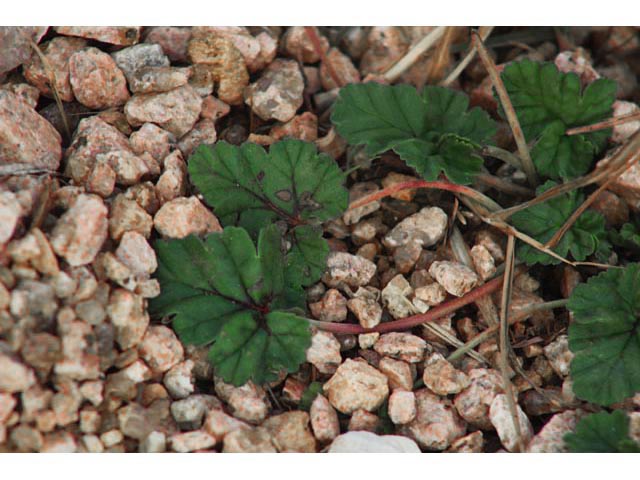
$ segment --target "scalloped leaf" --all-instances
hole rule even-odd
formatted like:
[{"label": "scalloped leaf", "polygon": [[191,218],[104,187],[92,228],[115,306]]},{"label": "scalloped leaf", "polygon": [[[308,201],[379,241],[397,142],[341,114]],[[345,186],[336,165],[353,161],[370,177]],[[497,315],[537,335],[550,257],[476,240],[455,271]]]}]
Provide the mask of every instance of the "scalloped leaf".
[{"label": "scalloped leaf", "polygon": [[589,415],[578,422],[574,433],[565,434],[564,440],[570,452],[575,453],[640,453],[640,446],[629,437],[629,418],[623,411],[617,410],[611,413],[601,412]]},{"label": "scalloped leaf", "polygon": [[[511,218],[512,224],[518,229],[542,243],[549,241],[571,215],[582,204],[584,197],[575,190],[564,195],[559,196],[516,213]],[[587,209],[564,235],[553,251],[566,258],[569,253],[576,261],[583,261],[589,256],[597,252],[602,256],[608,253],[610,246],[606,239],[605,222],[601,214]],[[538,250],[527,244],[521,244],[518,249],[518,257],[530,265],[537,263],[545,265],[558,264],[559,260]],[[538,195],[557,184],[552,181],[548,181],[536,190]]]},{"label": "scalloped leaf", "polygon": [[387,86],[374,83],[348,85],[342,89],[334,107],[332,120],[339,134],[351,144],[364,144],[368,155],[373,157],[391,149],[426,180],[436,180],[442,171],[452,182],[469,184],[481,170],[482,160],[476,153],[481,143],[487,143],[496,131],[495,123],[483,110],[476,108],[468,111],[468,97],[461,92],[437,86],[426,86],[420,96],[413,87],[406,85]]},{"label": "scalloped leaf", "polygon": [[640,320],[637,315],[640,310],[640,264],[630,264],[624,269],[612,268],[590,279],[587,283],[578,285],[572,293],[568,305],[574,316],[573,322],[569,327],[569,348],[575,355],[571,363],[571,376],[573,380],[573,390],[579,398],[602,405],[609,405],[623,400],[640,391]]},{"label": "scalloped leaf", "polygon": [[284,279],[289,275],[282,248],[282,237],[277,227],[272,225],[260,230],[257,249],[248,233],[242,228],[228,227],[223,231],[210,234],[205,240],[192,235],[183,239],[161,240],[155,243],[158,260],[157,278],[161,287],[161,296],[151,300],[149,310],[154,316],[172,316],[174,329],[185,343],[200,345],[213,344],[210,356],[217,373],[226,381],[239,386],[249,380],[259,383],[271,381],[283,370],[295,371],[304,360],[305,352],[310,343],[310,334],[307,321],[292,311],[304,303],[304,291],[287,283]]},{"label": "scalloped leaf", "polygon": [[314,144],[297,140],[288,139],[272,144],[268,153],[259,145],[248,143],[237,146],[218,141],[214,146],[200,145],[190,159],[188,168],[192,181],[224,224],[242,226],[254,236],[261,228],[282,219],[290,226],[301,224],[318,224],[341,215],[348,205],[348,193],[343,184],[346,177],[332,158],[325,154],[318,153]]},{"label": "scalloped leaf", "polygon": [[601,78],[582,89],[579,77],[573,73],[561,73],[553,63],[539,63],[527,59],[509,64],[504,68],[501,77],[517,115],[524,134],[527,141],[538,140],[538,144],[531,151],[533,161],[539,173],[548,178],[571,178],[582,175],[588,171],[595,155],[603,149],[611,133],[611,129],[567,137],[564,132],[569,128],[591,124],[609,117],[616,92],[616,82],[608,79]]}]

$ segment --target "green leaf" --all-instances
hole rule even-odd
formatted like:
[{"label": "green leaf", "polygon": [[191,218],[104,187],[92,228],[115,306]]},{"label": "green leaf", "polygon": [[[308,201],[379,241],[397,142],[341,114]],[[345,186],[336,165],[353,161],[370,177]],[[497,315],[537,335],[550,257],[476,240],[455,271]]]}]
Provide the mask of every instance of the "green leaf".
[{"label": "green leaf", "polygon": [[469,102],[467,96],[460,92],[441,87],[426,86],[420,97],[414,88],[407,85],[388,86],[374,83],[348,85],[342,89],[334,107],[332,120],[339,134],[351,144],[364,144],[368,155],[373,157],[391,149],[426,180],[436,180],[442,171],[454,183],[471,183],[475,175],[481,171],[482,159],[477,154],[480,144],[488,142],[496,131],[495,122],[482,110],[477,108],[467,111]]},{"label": "green leaf", "polygon": [[564,438],[570,452],[575,453],[640,453],[640,446],[629,437],[629,418],[623,411],[617,410],[611,413],[603,412],[592,414],[580,420],[574,433],[566,434]]},{"label": "green leaf", "polygon": [[621,228],[619,232],[612,230],[609,232],[609,236],[613,244],[617,246],[636,251],[636,252],[640,250],[640,232],[634,223],[626,223]]},{"label": "green leaf", "polygon": [[[511,218],[512,223],[516,228],[544,244],[551,239],[554,235],[565,223],[570,216],[582,204],[584,197],[575,190],[564,195],[559,196],[516,213]],[[583,261],[589,256],[597,251],[604,255],[610,246],[606,240],[605,221],[601,214],[587,209],[564,235],[553,251],[566,258],[569,253],[576,261]],[[530,265],[537,263],[546,265],[559,263],[560,261],[538,250],[527,244],[521,244],[518,250],[518,257]],[[538,195],[557,184],[552,181],[548,181],[536,190]]]},{"label": "green leaf", "polygon": [[173,326],[183,342],[198,345],[213,344],[210,357],[218,373],[225,381],[239,385],[250,379],[257,383],[271,381],[281,370],[295,371],[304,360],[305,352],[310,343],[310,334],[307,320],[289,311],[304,304],[304,290],[286,283],[287,269],[282,246],[282,238],[277,226],[273,225],[260,230],[257,249],[246,230],[229,226],[222,231],[211,234],[204,240],[192,235],[183,239],[161,240],[155,243],[158,260],[157,278],[161,287],[161,295],[150,302],[150,312],[155,316],[173,316]]},{"label": "green leaf", "polygon": [[319,382],[312,382],[305,390],[302,394],[298,407],[302,410],[309,411],[313,402],[318,395],[323,393],[323,384]]},{"label": "green leaf", "polygon": [[307,321],[293,314],[279,311],[266,314],[263,326],[253,315],[247,314],[224,326],[209,352],[209,358],[216,369],[216,373],[226,381],[235,385],[241,385],[252,379],[256,383],[266,383],[276,380],[281,370],[290,373],[296,371],[306,358],[305,352],[310,343],[310,335]]},{"label": "green leaf", "polygon": [[538,171],[543,176],[556,179],[561,178],[571,178],[587,173],[595,155],[602,150],[611,131],[607,130],[567,137],[564,132],[569,128],[586,125],[600,121],[610,116],[616,92],[616,82],[608,79],[599,79],[582,89],[579,77],[573,73],[561,73],[553,63],[538,63],[526,59],[519,62],[513,62],[506,66],[501,75],[508,94],[515,109],[526,140],[530,142],[537,139],[539,143],[531,150],[532,158]]},{"label": "green leaf", "polygon": [[640,321],[638,317],[640,310],[640,264],[630,264],[624,269],[612,268],[590,279],[587,283],[578,285],[572,293],[568,305],[574,316],[573,321],[569,328],[569,348],[575,355],[570,366],[574,392],[580,398],[597,404],[606,405],[621,401],[640,391]]},{"label": "green leaf", "polygon": [[292,230],[289,237],[292,243],[292,246],[286,259],[287,265],[287,280],[290,284],[295,285],[309,286],[317,281],[321,276],[326,266],[326,262],[329,252],[329,247],[326,241],[322,237],[322,231],[320,228],[311,226],[299,226]]},{"label": "green leaf", "polygon": [[268,154],[260,145],[246,143],[238,147],[222,141],[213,146],[201,145],[190,158],[188,168],[192,181],[221,220],[224,225],[239,225],[255,236],[261,228],[282,219],[291,227],[301,223],[318,224],[338,216],[347,208],[348,192],[343,186],[344,174],[333,160],[327,155],[318,153],[314,144],[295,140],[283,140],[272,145]]}]

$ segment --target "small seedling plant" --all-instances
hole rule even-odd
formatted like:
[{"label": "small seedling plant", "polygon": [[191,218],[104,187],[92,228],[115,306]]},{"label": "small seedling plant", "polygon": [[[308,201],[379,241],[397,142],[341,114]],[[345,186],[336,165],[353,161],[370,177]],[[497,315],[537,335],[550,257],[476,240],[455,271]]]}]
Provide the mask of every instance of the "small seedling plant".
[{"label": "small seedling plant", "polygon": [[[171,318],[175,330],[185,344],[210,345],[209,358],[220,378],[235,385],[272,382],[284,373],[297,372],[311,343],[311,324],[323,329],[319,322],[307,318],[305,288],[317,283],[324,271],[329,247],[323,236],[322,223],[341,216],[349,206],[344,173],[332,158],[317,151],[312,143],[289,139],[276,142],[267,149],[251,143],[236,146],[221,141],[212,146],[201,145],[189,159],[188,169],[192,183],[221,221],[224,230],[200,237],[156,241],[161,294],[149,306],[154,316]],[[469,107],[468,96],[456,90],[428,85],[420,92],[409,85],[351,84],[341,88],[330,118],[338,134],[354,147],[362,147],[371,159],[392,151],[425,181],[470,186],[485,169],[483,150],[493,142],[497,124],[485,110]],[[577,75],[561,73],[553,64],[525,60],[508,64],[500,75],[531,150],[531,157],[542,183],[535,192],[539,197],[590,171],[599,155],[606,149],[610,129],[569,136],[566,129],[594,123],[610,117],[617,84],[602,78],[583,88]],[[574,318],[568,330],[573,388],[578,398],[606,408],[633,396],[640,388],[640,263],[606,270],[574,288],[567,306]],[[607,261],[613,245],[640,250],[640,232],[632,222],[618,231],[606,231],[604,217],[592,209],[572,218],[586,198],[584,193],[575,188],[522,208],[511,216],[509,228],[516,229],[527,242],[520,242],[516,259],[528,265],[553,265],[562,262]],[[629,419],[625,413],[618,410],[587,415],[565,439],[570,451],[638,451],[638,446],[629,436]],[[302,398],[306,409],[322,386],[315,381]],[[425,317],[396,321],[401,330],[425,322]],[[467,302],[498,287],[497,279],[478,289]],[[341,326],[333,331],[359,332],[358,326]],[[442,305],[442,315],[465,303],[459,300],[456,306]],[[474,199],[487,198],[476,192]]]}]

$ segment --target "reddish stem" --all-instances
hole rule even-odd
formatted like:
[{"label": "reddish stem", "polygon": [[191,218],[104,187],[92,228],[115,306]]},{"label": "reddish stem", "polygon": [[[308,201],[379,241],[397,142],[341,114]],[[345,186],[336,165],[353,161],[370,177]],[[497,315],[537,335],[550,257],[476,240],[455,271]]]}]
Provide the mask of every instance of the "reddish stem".
[{"label": "reddish stem", "polygon": [[326,65],[328,72],[337,87],[342,87],[344,83],[340,77],[337,74],[333,67],[332,63],[328,59],[323,49],[319,38],[314,28],[312,27],[304,27],[306,33],[312,43],[315,50],[320,57],[322,62]]},{"label": "reddish stem", "polygon": [[472,198],[477,198],[477,192],[467,187],[443,181],[438,181],[430,182],[422,180],[411,181],[399,183],[383,189],[360,199],[349,205],[348,210],[360,207],[372,202],[392,195],[400,191],[404,190],[420,188],[427,188],[444,190],[465,195]]},{"label": "reddish stem", "polygon": [[345,324],[326,322],[314,322],[312,325],[322,330],[340,334],[352,334],[383,333],[395,331],[407,330],[427,322],[433,321],[456,311],[464,306],[477,301],[479,298],[492,293],[502,286],[503,278],[503,274],[472,290],[465,295],[461,297],[453,299],[433,308],[424,314],[415,315],[398,320],[390,322],[383,323],[373,328],[365,328],[356,324]]}]

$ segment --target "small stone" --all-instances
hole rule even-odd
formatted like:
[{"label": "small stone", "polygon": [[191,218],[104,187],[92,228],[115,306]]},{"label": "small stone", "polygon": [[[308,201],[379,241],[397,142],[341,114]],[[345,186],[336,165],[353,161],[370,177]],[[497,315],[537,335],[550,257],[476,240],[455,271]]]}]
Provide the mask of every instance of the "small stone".
[{"label": "small stone", "polygon": [[138,126],[148,122],[153,122],[178,137],[182,137],[193,128],[200,114],[202,103],[202,99],[190,85],[184,85],[167,92],[152,94],[136,94],[127,102],[124,108],[127,119],[132,126]]},{"label": "small stone", "polygon": [[23,65],[23,74],[29,83],[36,86],[41,93],[49,97],[53,97],[53,93],[50,86],[50,73],[53,73],[55,89],[61,100],[67,102],[72,102],[74,98],[69,79],[69,60],[72,55],[86,47],[86,41],[78,38],[54,37],[53,39],[39,46],[45,59],[47,67],[45,68],[39,55],[33,55],[30,61]]},{"label": "small stone", "polygon": [[394,390],[397,389],[411,391],[413,388],[414,375],[412,373],[411,367],[408,363],[401,360],[396,360],[385,356],[380,360],[378,369],[387,376],[390,389]]},{"label": "small stone", "polygon": [[309,428],[309,413],[300,411],[292,411],[268,418],[262,425],[271,433],[273,443],[279,452],[315,453],[316,449],[316,441]]},{"label": "small stone", "polygon": [[89,401],[93,406],[98,406],[102,403],[103,399],[103,391],[104,385],[103,381],[99,380],[89,381],[85,382],[81,385],[79,389],[81,394],[85,400]]},{"label": "small stone", "polygon": [[173,398],[181,399],[185,398],[195,391],[195,387],[193,383],[192,372],[195,363],[189,359],[174,366],[164,375],[163,383]]},{"label": "small stone", "polygon": [[313,303],[309,305],[310,310],[314,318],[328,322],[343,322],[347,316],[347,301],[339,291],[335,289],[329,289],[325,294],[320,302]]},{"label": "small stone", "polygon": [[340,434],[340,427],[338,417],[336,412],[324,395],[317,395],[310,407],[310,421],[313,432],[318,442],[322,443],[326,443],[330,442]]},{"label": "small stone", "polygon": [[72,434],[65,431],[56,431],[58,432],[51,433],[44,436],[43,445],[39,453],[76,453],[78,446]]},{"label": "small stone", "polygon": [[269,411],[269,407],[264,390],[250,382],[240,387],[236,387],[226,384],[223,385],[219,379],[216,379],[216,393],[221,388],[229,388],[228,396],[226,400],[234,417],[253,424],[259,424],[266,418]]},{"label": "small stone", "polygon": [[6,420],[10,417],[17,403],[17,400],[11,394],[7,393],[0,393],[0,425],[4,425]]},{"label": "small stone", "polygon": [[230,432],[224,437],[223,448],[223,453],[276,453],[277,451],[274,445],[270,434],[267,429],[260,427],[249,429],[240,429]]},{"label": "small stone", "polygon": [[[392,187],[399,184],[409,182],[413,182],[419,180],[418,178],[412,176],[400,174],[395,172],[390,172],[381,182],[383,188],[387,188]],[[390,197],[407,202],[411,202],[416,194],[417,189],[404,189],[390,195]]]},{"label": "small stone", "polygon": [[73,178],[79,184],[86,182],[93,174],[98,155],[120,150],[129,150],[129,144],[127,137],[114,127],[102,120],[98,115],[81,120],[75,132],[71,146],[66,151],[67,164],[64,172]]},{"label": "small stone", "polygon": [[97,26],[85,27],[73,26],[71,27],[55,27],[55,31],[61,35],[73,36],[91,39],[110,44],[123,46],[135,44],[139,41],[140,35],[141,27],[123,26]]},{"label": "small stone", "polygon": [[192,31],[194,37],[201,37],[209,35],[215,37],[221,37],[228,40],[241,55],[247,68],[252,72],[260,70],[273,60],[275,56],[276,43],[268,33],[264,32],[255,37],[251,35],[250,31],[246,27],[230,26],[208,26],[206,27],[194,27]]},{"label": "small stone", "polygon": [[496,262],[500,263],[505,260],[505,256],[503,248],[497,235],[493,231],[489,230],[480,230],[476,235],[476,243],[485,247],[490,253]]},{"label": "small stone", "polygon": [[165,130],[152,123],[144,123],[140,129],[130,135],[129,142],[132,150],[137,156],[146,153],[150,154],[155,159],[160,161],[169,154],[172,135]]},{"label": "small stone", "polygon": [[408,333],[396,332],[390,332],[382,335],[373,348],[378,354],[401,360],[410,363],[418,363],[423,360],[427,346],[426,342],[420,337]]},{"label": "small stone", "polygon": [[330,332],[319,330],[312,334],[311,344],[306,353],[306,358],[308,362],[313,364],[320,372],[329,374],[334,373],[342,361],[340,350],[340,344],[333,334]]},{"label": "small stone", "polygon": [[389,394],[388,382],[386,376],[365,362],[347,359],[337,370],[330,380],[324,384],[323,389],[326,393],[331,404],[341,413],[349,414],[358,409],[363,409],[369,411],[374,411],[382,404]]},{"label": "small stone", "polygon": [[[616,143],[622,143],[629,138],[640,129],[640,120],[635,120],[633,121],[614,126],[612,133],[611,140]],[[613,103],[612,110],[612,116],[615,117],[632,114],[640,112],[640,108],[636,103],[618,100]]]},{"label": "small stone", "polygon": [[[283,50],[286,55],[303,63],[316,63],[321,60],[318,52],[306,31],[305,27],[298,26],[294,26],[288,28],[281,40],[283,46]],[[309,27],[314,31],[320,42],[321,51],[326,52],[329,48],[329,43],[326,37],[320,33],[317,27]]]},{"label": "small stone", "polygon": [[434,245],[443,238],[447,225],[447,216],[445,212],[438,207],[425,207],[417,213],[406,218],[396,225],[390,233],[384,238],[383,243],[389,248],[396,248],[414,241],[424,247],[429,247]]},{"label": "small stone", "polygon": [[130,86],[137,72],[143,68],[156,67],[169,67],[170,63],[168,58],[164,53],[161,46],[157,44],[142,43],[114,52],[112,56],[115,62],[125,75],[128,81]]},{"label": "small stone", "polygon": [[23,364],[0,352],[0,372],[4,372],[0,376],[0,392],[12,393],[26,390],[30,387],[35,384],[36,380],[33,370],[27,367]]},{"label": "small stone", "polygon": [[214,408],[210,410],[207,414],[204,422],[203,429],[220,441],[224,439],[227,434],[239,429],[251,429],[250,425],[227,414],[223,410]]},{"label": "small stone", "polygon": [[168,202],[184,195],[186,191],[187,183],[187,168],[180,151],[176,150],[164,159],[164,171],[156,184],[155,189],[158,200],[161,204]]},{"label": "small stone", "polygon": [[425,361],[423,379],[425,386],[435,393],[442,396],[459,393],[470,385],[470,381],[467,375],[456,369],[439,353],[433,352]]},{"label": "small stone", "polygon": [[380,334],[376,332],[365,334],[358,334],[358,343],[361,349],[369,349],[373,347],[380,336]]},{"label": "small stone", "polygon": [[591,205],[591,209],[596,211],[603,215],[608,226],[619,227],[628,222],[629,220],[629,207],[619,196],[614,193],[607,190],[604,190],[597,195],[596,198]]},{"label": "small stone", "polygon": [[400,433],[406,434],[418,442],[420,446],[430,451],[442,451],[447,449],[454,440],[465,434],[466,430],[466,424],[458,416],[450,401],[439,397],[426,389],[415,391],[417,412],[414,420],[400,429]]},{"label": "small stone", "polygon": [[73,205],[58,221],[51,235],[51,244],[56,253],[64,258],[72,266],[84,265],[92,262],[106,240],[108,224],[107,219],[107,209],[100,197],[93,195],[80,195]]},{"label": "small stone", "polygon": [[365,431],[375,433],[380,429],[380,419],[378,416],[363,409],[357,409],[352,414],[347,427],[348,431]]},{"label": "small stone", "polygon": [[327,270],[322,278],[323,282],[331,287],[339,287],[343,283],[352,287],[357,287],[367,285],[376,273],[376,265],[372,262],[363,258],[343,252],[331,252],[327,258]]},{"label": "small stone", "polygon": [[370,432],[361,431],[343,433],[333,441],[328,451],[330,453],[420,453],[420,449],[414,441],[404,436],[386,435],[381,436]]},{"label": "small stone", "polygon": [[182,360],[184,353],[182,345],[177,338],[171,329],[161,325],[154,325],[149,327],[139,347],[140,355],[151,368],[155,372],[165,372]]},{"label": "small stone", "polygon": [[282,122],[286,122],[292,119],[303,102],[304,79],[298,65],[295,61],[276,59],[262,73],[259,79],[245,90],[245,103],[251,107],[254,113],[264,120],[274,119]]},{"label": "small stone", "polygon": [[139,453],[161,453],[166,451],[166,437],[164,433],[158,431],[154,431],[148,434],[139,445]]},{"label": "small stone", "polygon": [[109,220],[109,229],[112,240],[120,241],[125,232],[133,231],[142,234],[145,238],[149,237],[153,224],[153,218],[134,200],[129,199],[120,193],[111,205],[111,214]]},{"label": "small stone", "polygon": [[[127,186],[137,184],[142,177],[150,173],[154,165],[147,162],[141,157],[134,155],[130,150],[117,150],[106,153],[96,155],[96,163],[108,166],[115,174],[115,179],[116,183]],[[90,178],[93,184],[98,182],[93,173]]]},{"label": "small stone", "polygon": [[155,252],[143,236],[137,232],[125,232],[122,237],[119,245],[115,252],[116,257],[135,274],[144,277],[149,275],[155,271],[157,267],[157,262]]},{"label": "small stone", "polygon": [[447,261],[434,261],[429,269],[429,273],[439,284],[443,286],[446,291],[454,296],[461,297],[470,291],[478,283],[478,277],[475,272],[465,265],[460,263]]},{"label": "small stone", "polygon": [[408,298],[413,292],[411,286],[402,274],[398,274],[389,281],[381,293],[383,303],[391,315],[392,316],[397,319],[406,317],[413,313],[414,313],[414,306]]},{"label": "small stone", "polygon": [[562,378],[568,376],[570,371],[570,365],[574,355],[569,349],[568,335],[560,335],[551,343],[544,347],[544,353],[556,374]]},{"label": "small stone", "polygon": [[[107,314],[116,331],[116,340],[122,349],[125,350],[136,346],[142,341],[149,324],[149,316],[144,306],[144,301],[142,297],[126,290],[122,289],[115,289],[111,294],[107,308]],[[148,346],[145,348],[156,348],[152,341],[152,346]],[[159,340],[152,336],[151,341]]]},{"label": "small stone", "polygon": [[399,246],[393,253],[393,260],[397,271],[401,273],[408,273],[414,268],[422,253],[422,247],[418,241],[412,241],[404,245]]},{"label": "small stone", "polygon": [[416,417],[416,402],[414,393],[410,391],[394,390],[389,397],[388,408],[389,417],[394,424],[400,425],[409,423]]},{"label": "small stone", "polygon": [[[515,429],[514,422],[509,409],[507,396],[504,394],[499,394],[494,399],[490,407],[489,416],[491,422],[497,431],[503,446],[510,452],[518,449],[518,437]],[[516,404],[516,409],[523,441],[526,446],[533,437],[533,428],[528,418],[519,405]]]},{"label": "small stone", "polygon": [[81,439],[81,444],[88,453],[102,453],[104,450],[104,446],[98,436],[91,434],[83,435]]},{"label": "small stone", "polygon": [[41,433],[37,430],[31,427],[24,425],[19,425],[11,431],[10,438],[11,441],[15,446],[18,452],[38,452],[42,449],[43,443],[43,438]]},{"label": "small stone", "polygon": [[47,333],[46,332],[31,334],[27,337],[21,350],[21,355],[25,362],[40,372],[49,373],[56,362],[62,358],[61,349],[61,343],[59,338]]},{"label": "small stone", "polygon": [[[188,425],[192,428],[198,428],[202,425],[202,421],[204,416],[208,410],[221,408],[222,404],[216,397],[207,395],[192,395],[192,396],[173,402],[170,407],[172,416],[179,424]],[[212,432],[208,431],[214,436]]]},{"label": "small stone", "polygon": [[527,452],[532,453],[565,453],[569,450],[564,440],[564,436],[575,431],[576,425],[580,418],[584,416],[584,412],[580,410],[566,410],[568,411],[556,414],[548,420],[541,430],[532,438],[527,447]]},{"label": "small stone", "polygon": [[405,53],[409,46],[408,41],[399,27],[384,27],[380,26],[371,28],[368,37],[368,47],[361,58],[360,65],[361,74],[365,76],[369,74],[380,74],[384,72],[400,59]]},{"label": "small stone", "polygon": [[495,261],[486,247],[482,245],[476,245],[470,250],[470,255],[476,272],[482,280],[486,280],[492,277],[496,272]]},{"label": "small stone", "polygon": [[383,311],[381,306],[378,301],[379,293],[376,289],[359,287],[354,297],[347,301],[347,307],[356,317],[363,328],[372,328],[379,324],[381,320]]},{"label": "small stone", "polygon": [[193,196],[188,198],[178,198],[164,204],[156,214],[154,218],[154,226],[159,233],[166,237],[173,238],[183,238],[190,234],[202,235],[213,232],[223,231],[217,219],[200,201],[197,197]]},{"label": "small stone", "polygon": [[32,57],[34,52],[31,46],[31,42],[38,43],[42,37],[46,34],[49,27],[43,26],[38,27],[24,26],[5,26],[0,32],[0,75],[3,75],[21,65]]},{"label": "small stone", "polygon": [[160,45],[164,53],[168,56],[171,61],[183,63],[187,61],[187,48],[189,40],[191,37],[191,28],[175,27],[151,27],[146,35],[145,42]]},{"label": "small stone", "polygon": [[[339,50],[335,48],[331,48],[322,62],[320,66],[320,76],[323,87],[326,91],[345,85],[353,83],[359,83],[361,79],[358,69],[354,65],[350,58]],[[338,86],[329,72],[329,68],[326,63],[330,63],[337,77],[341,80],[342,84]]]},{"label": "small stone", "polygon": [[217,139],[217,135],[214,120],[203,119],[194,125],[193,129],[180,139],[178,146],[179,149],[185,157],[190,157],[195,149],[202,144],[211,145],[215,143]]},{"label": "small stone", "polygon": [[317,116],[310,112],[305,112],[295,116],[289,121],[283,124],[275,125],[270,131],[270,136],[276,140],[279,140],[285,138],[295,138],[304,141],[314,142],[318,138],[318,121]]},{"label": "small stone", "polygon": [[103,444],[107,449],[122,442],[124,437],[121,431],[116,429],[114,429],[103,433],[100,435],[100,439]]},{"label": "small stone", "polygon": [[218,85],[217,96],[223,101],[231,105],[238,105],[242,103],[244,90],[249,82],[249,74],[242,54],[231,39],[221,35],[218,33],[203,29],[191,38],[188,48],[188,56],[192,63],[204,66],[211,77]]},{"label": "small stone", "polygon": [[563,73],[573,73],[579,76],[583,86],[588,85],[598,79],[600,75],[593,67],[586,51],[581,48],[579,48],[574,51],[564,51],[558,54],[555,59],[554,62],[559,71]]},{"label": "small stone", "polygon": [[55,171],[59,167],[62,154],[61,147],[61,137],[54,127],[18,96],[5,90],[0,90],[0,154],[3,164],[27,164],[35,168],[42,168]]},{"label": "small stone", "polygon": [[447,452],[454,453],[482,453],[484,444],[484,440],[482,431],[476,431],[465,436],[458,438],[452,443]]},{"label": "small stone", "polygon": [[[380,202],[376,200],[359,207],[348,210],[343,216],[344,223],[347,225],[352,225],[356,224],[364,217],[380,209]],[[361,182],[353,185],[349,191],[349,204],[353,204],[354,202],[377,192],[381,189],[374,182]]]},{"label": "small stone", "polygon": [[183,453],[192,452],[198,450],[204,450],[212,448],[216,443],[216,439],[206,432],[198,430],[199,431],[194,431],[174,434],[169,437],[169,444],[174,452]]},{"label": "small stone", "polygon": [[69,79],[75,98],[82,104],[92,109],[104,109],[123,105],[129,98],[125,77],[114,61],[109,55],[94,47],[89,47],[72,54],[68,61],[69,67]]},{"label": "small stone", "polygon": [[454,402],[456,408],[461,417],[475,427],[485,430],[491,429],[492,425],[489,418],[489,410],[492,403],[496,396],[503,392],[502,381],[500,373],[492,369],[478,368],[471,370],[468,374],[470,385],[455,397]]},{"label": "small stone", "polygon": [[210,95],[203,99],[202,108],[201,115],[200,113],[201,118],[211,120],[215,122],[229,114],[230,110],[230,105],[215,97]]},{"label": "small stone", "polygon": [[414,297],[420,300],[430,306],[434,306],[438,305],[443,302],[446,298],[447,293],[443,286],[435,282],[428,285],[421,287],[416,288],[414,292]]},{"label": "small stone", "polygon": [[10,240],[13,234],[22,214],[22,209],[16,195],[10,191],[2,191],[0,194],[0,246]]}]

